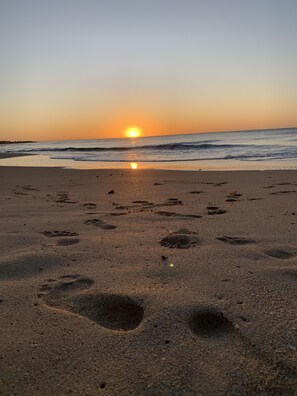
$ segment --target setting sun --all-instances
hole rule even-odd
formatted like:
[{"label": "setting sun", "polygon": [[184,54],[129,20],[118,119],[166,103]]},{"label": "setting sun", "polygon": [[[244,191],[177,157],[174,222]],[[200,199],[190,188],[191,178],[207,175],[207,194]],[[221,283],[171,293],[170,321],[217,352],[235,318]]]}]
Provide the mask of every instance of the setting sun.
[{"label": "setting sun", "polygon": [[130,138],[134,138],[142,136],[141,135],[141,129],[138,127],[132,126],[134,127],[128,127],[125,131],[125,136]]},{"label": "setting sun", "polygon": [[134,162],[135,163],[130,163],[130,167],[133,169],[137,169],[138,168],[138,164]]}]

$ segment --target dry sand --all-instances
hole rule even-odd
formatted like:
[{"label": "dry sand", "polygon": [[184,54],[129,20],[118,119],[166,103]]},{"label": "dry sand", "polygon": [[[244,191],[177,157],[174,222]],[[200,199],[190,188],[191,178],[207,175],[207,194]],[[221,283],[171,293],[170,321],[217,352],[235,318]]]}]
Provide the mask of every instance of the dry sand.
[{"label": "dry sand", "polygon": [[87,171],[56,169],[0,167],[0,251],[0,305],[1,319],[0,390],[1,395],[233,395],[297,395],[297,292],[297,171],[193,172],[133,170]]}]

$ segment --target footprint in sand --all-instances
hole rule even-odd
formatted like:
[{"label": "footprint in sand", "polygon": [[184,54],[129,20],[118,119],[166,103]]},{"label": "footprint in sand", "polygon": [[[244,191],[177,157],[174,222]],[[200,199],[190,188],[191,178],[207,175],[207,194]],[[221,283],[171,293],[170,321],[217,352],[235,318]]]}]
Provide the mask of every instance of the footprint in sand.
[{"label": "footprint in sand", "polygon": [[203,217],[201,215],[191,214],[182,214],[173,212],[165,211],[157,211],[155,213],[161,216],[168,217],[174,217],[180,219],[186,219],[199,218]]},{"label": "footprint in sand", "polygon": [[[191,331],[196,337],[203,354],[203,364],[207,369],[206,376],[211,372],[216,372],[221,378],[221,380],[230,379],[230,370],[233,370],[235,380],[231,385],[232,391],[225,394],[240,394],[238,390],[243,389],[242,385],[244,385],[246,395],[292,394],[292,383],[296,383],[296,373],[283,363],[279,364],[274,357],[267,353],[246,337],[241,331],[238,325],[236,325],[217,307],[209,304],[195,307],[190,310],[188,318],[188,324]],[[284,378],[288,378],[289,372],[289,383],[284,382]],[[276,389],[276,392],[271,393],[271,389]],[[242,318],[244,324],[247,321]],[[255,381],[256,376],[260,380]],[[259,371],[262,375],[259,378]]]},{"label": "footprint in sand", "polygon": [[255,243],[256,242],[250,239],[235,237],[227,236],[224,236],[215,238],[223,242],[233,245],[243,245]]},{"label": "footprint in sand", "polygon": [[97,206],[97,204],[88,202],[88,203],[81,204],[79,205],[87,209],[91,210],[96,208]]},{"label": "footprint in sand", "polygon": [[[59,306],[59,301],[67,298],[67,296],[72,294],[77,291],[87,289],[93,284],[93,280],[86,277],[82,277],[77,274],[70,274],[62,276],[57,280],[53,279],[48,279],[46,283],[41,284],[39,289],[41,293],[39,293],[38,297],[44,297],[46,304],[52,306]],[[42,293],[46,291],[48,294],[44,295]]]},{"label": "footprint in sand", "polygon": [[142,212],[147,210],[150,211],[154,208],[158,207],[169,206],[183,205],[182,201],[176,198],[170,198],[168,199],[162,203],[154,203],[144,200],[137,200],[132,202],[132,205],[124,205],[118,204],[114,202],[112,203],[116,210],[131,210],[136,213],[137,212]]},{"label": "footprint in sand", "polygon": [[210,215],[218,215],[222,214],[227,213],[227,211],[223,209],[218,208],[220,207],[209,205],[211,206],[207,206],[207,214]]},{"label": "footprint in sand", "polygon": [[85,317],[108,329],[126,331],[132,330],[138,327],[143,320],[144,310],[140,302],[136,302],[129,297],[124,295],[110,294],[91,294],[87,295],[81,295],[73,299],[73,304],[72,311]]},{"label": "footprint in sand", "polygon": [[183,202],[180,200],[176,198],[171,198],[167,199],[164,203],[159,205],[160,206],[168,206],[183,205]]},{"label": "footprint in sand", "polygon": [[228,184],[228,182],[217,182],[219,183],[215,183],[214,182],[213,187],[219,187],[223,185]]},{"label": "footprint in sand", "polygon": [[168,217],[174,217],[178,214],[174,212],[164,211],[159,211],[155,212],[155,213],[161,216]]},{"label": "footprint in sand", "polygon": [[281,183],[277,183],[277,185],[282,185],[280,186],[285,185],[292,185],[296,186],[297,184],[295,183],[287,182],[283,182]]},{"label": "footprint in sand", "polygon": [[31,185],[26,185],[21,187],[23,188],[21,189],[28,191],[40,191],[39,188],[36,188]]},{"label": "footprint in sand", "polygon": [[232,191],[234,192],[231,192],[227,195],[226,202],[237,202],[242,195],[242,194],[237,193],[237,191]]},{"label": "footprint in sand", "polygon": [[55,230],[53,231],[46,231],[42,232],[42,234],[48,237],[67,237],[78,236],[79,234],[75,232],[68,231],[62,230],[62,231]]},{"label": "footprint in sand", "polygon": [[214,307],[198,307],[194,310],[193,310],[189,318],[189,325],[192,332],[197,335],[210,337],[226,335],[231,333],[235,330],[232,322],[227,319],[220,310]]},{"label": "footprint in sand", "polygon": [[147,209],[149,210],[154,207],[160,205],[157,205],[148,201],[138,200],[137,201],[133,201],[132,205],[123,205],[113,202],[112,204],[116,210],[128,210],[130,213],[131,209],[133,212],[141,212]]},{"label": "footprint in sand", "polygon": [[62,203],[73,204],[77,202],[75,201],[71,201],[69,198],[68,192],[67,192],[62,191],[57,194],[57,199],[54,201],[57,203]]},{"label": "footprint in sand", "polygon": [[186,249],[198,244],[200,241],[197,237],[195,232],[192,232],[187,229],[181,229],[175,232],[172,232],[160,241],[160,245],[163,246],[171,248],[175,248]]},{"label": "footprint in sand", "polygon": [[74,245],[79,243],[81,241],[77,238],[73,238],[71,239],[61,239],[57,241],[57,246],[69,246]]},{"label": "footprint in sand", "polygon": [[83,277],[76,275],[65,275],[56,282],[51,281],[41,285],[40,289],[43,299],[48,306],[68,311],[88,319],[107,329],[121,331],[127,331],[135,329],[141,324],[144,314],[144,309],[141,301],[137,301],[125,295],[102,293],[86,293],[88,289],[92,286],[93,282],[90,278]]},{"label": "footprint in sand", "polygon": [[202,216],[201,215],[191,214],[185,214],[177,213],[176,216],[178,219],[195,219],[202,218]]},{"label": "footprint in sand", "polygon": [[116,228],[117,228],[117,226],[105,223],[103,220],[99,219],[92,219],[85,221],[85,224],[92,225],[96,227],[98,227],[104,230],[112,230]]},{"label": "footprint in sand", "polygon": [[200,194],[204,192],[202,191],[195,190],[193,191],[188,192],[188,194]]},{"label": "footprint in sand", "polygon": [[280,249],[271,249],[265,251],[266,255],[267,255],[273,258],[280,259],[288,259],[292,258],[296,256],[296,254],[291,251]]},{"label": "footprint in sand", "polygon": [[297,279],[297,271],[294,269],[285,269],[280,271],[281,275],[286,277],[292,280],[296,281]]},{"label": "footprint in sand", "polygon": [[12,190],[15,195],[24,196],[29,195],[26,193],[22,193],[24,192],[17,191],[13,189],[14,190]]},{"label": "footprint in sand", "polygon": [[280,195],[285,194],[296,193],[296,190],[283,190],[285,191],[279,191],[269,193],[272,195]]},{"label": "footprint in sand", "polygon": [[[157,204],[147,201],[140,200],[136,201],[133,201],[134,207],[139,207],[144,209],[151,208],[155,207],[156,205]],[[136,205],[138,206],[135,206]]]},{"label": "footprint in sand", "polygon": [[112,212],[108,214],[111,216],[123,216],[128,214],[128,212],[115,212],[117,213]]}]

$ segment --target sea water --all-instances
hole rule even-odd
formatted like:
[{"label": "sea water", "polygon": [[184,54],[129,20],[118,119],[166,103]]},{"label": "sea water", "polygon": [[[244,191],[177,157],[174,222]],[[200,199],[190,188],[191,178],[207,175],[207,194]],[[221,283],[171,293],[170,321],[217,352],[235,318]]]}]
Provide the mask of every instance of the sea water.
[{"label": "sea water", "polygon": [[191,134],[151,137],[112,139],[57,141],[0,145],[0,153],[19,153],[34,154],[34,156],[13,158],[0,161],[0,165],[64,166],[74,168],[126,168],[136,163],[138,168],[173,169],[195,170],[202,169],[216,169],[220,170],[237,169],[290,169],[297,168],[297,129],[265,130]]}]

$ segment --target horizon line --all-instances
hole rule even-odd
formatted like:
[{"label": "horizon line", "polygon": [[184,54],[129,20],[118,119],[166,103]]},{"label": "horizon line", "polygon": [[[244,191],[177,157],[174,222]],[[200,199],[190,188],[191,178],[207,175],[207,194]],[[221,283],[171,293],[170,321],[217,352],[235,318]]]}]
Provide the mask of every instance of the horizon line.
[{"label": "horizon line", "polygon": [[[212,134],[227,133],[246,132],[269,131],[286,130],[297,129],[297,124],[296,126],[288,127],[267,128],[253,129],[244,129],[240,130],[236,129],[232,130],[214,131],[200,132],[194,132],[170,134],[154,135],[141,136],[139,137],[134,138],[134,139],[145,138],[156,138],[164,136],[181,136],[197,134]],[[33,143],[42,142],[47,142],[72,141],[83,140],[87,141],[96,140],[101,140],[130,139],[132,138],[122,137],[116,137],[112,138],[97,138],[75,139],[70,139],[48,140],[39,140],[29,141]],[[16,140],[16,141],[21,142],[28,142],[28,138],[26,141],[20,141]]]}]

